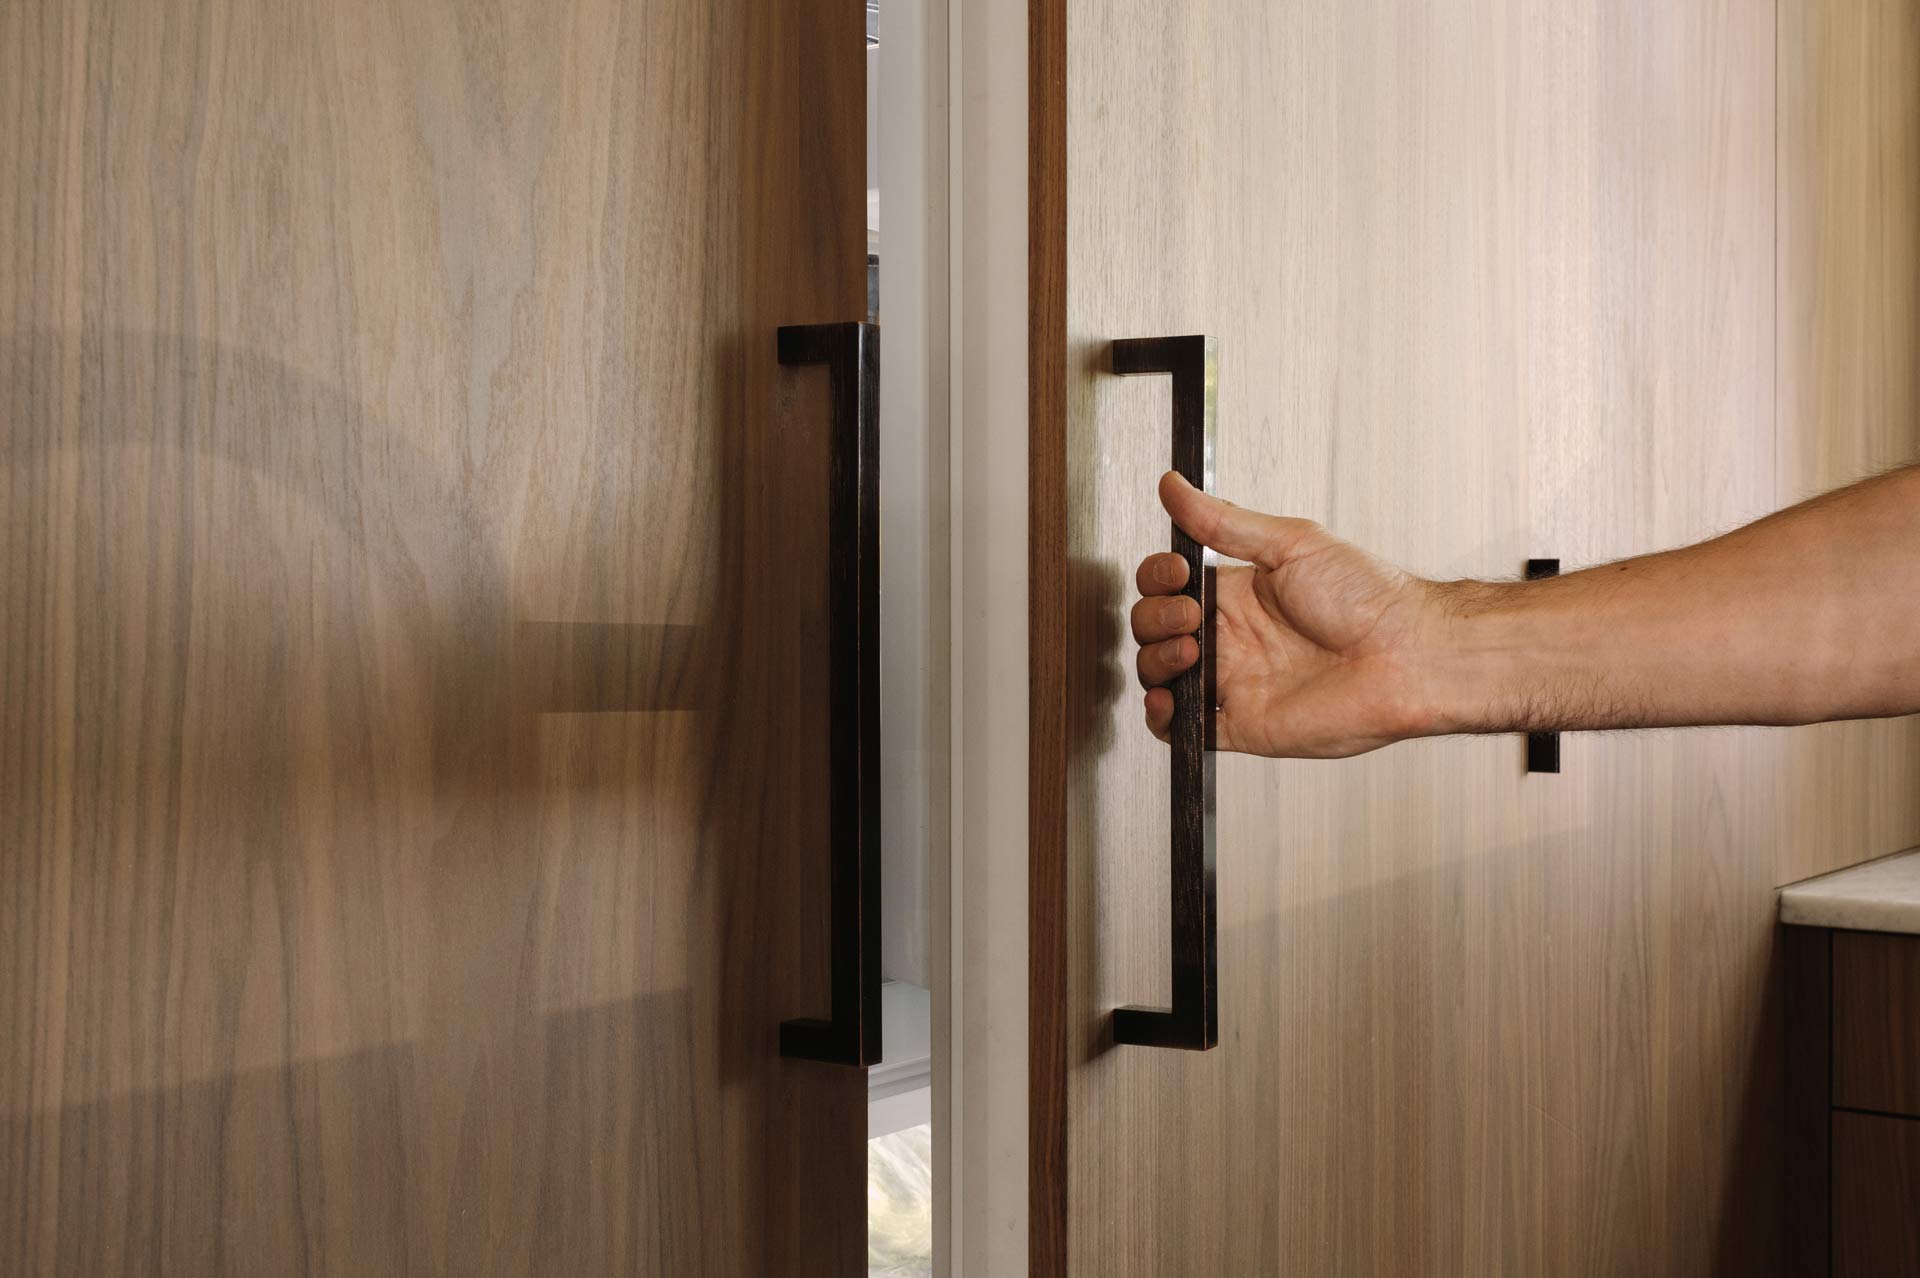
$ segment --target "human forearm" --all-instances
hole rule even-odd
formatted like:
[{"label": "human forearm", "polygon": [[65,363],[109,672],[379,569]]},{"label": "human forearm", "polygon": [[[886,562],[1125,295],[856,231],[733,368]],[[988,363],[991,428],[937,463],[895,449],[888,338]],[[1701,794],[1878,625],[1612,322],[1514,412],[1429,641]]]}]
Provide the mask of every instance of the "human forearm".
[{"label": "human forearm", "polygon": [[1442,583],[1430,587],[1436,606],[1422,647],[1431,733],[1746,723],[1787,724],[1920,712],[1920,468],[1908,468],[1816,499],[1698,545],[1527,583]]}]

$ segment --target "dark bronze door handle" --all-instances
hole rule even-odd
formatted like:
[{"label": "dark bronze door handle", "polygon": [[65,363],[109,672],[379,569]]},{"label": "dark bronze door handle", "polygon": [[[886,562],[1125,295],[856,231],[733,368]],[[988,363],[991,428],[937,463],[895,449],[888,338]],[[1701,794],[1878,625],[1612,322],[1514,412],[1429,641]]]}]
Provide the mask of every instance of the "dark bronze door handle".
[{"label": "dark bronze door handle", "polygon": [[[1528,732],[1526,740],[1526,771],[1530,773],[1559,773],[1561,769],[1561,740],[1558,731]],[[1558,558],[1530,558],[1525,567],[1525,580],[1533,580],[1560,575],[1560,562]]]},{"label": "dark bronze door handle", "polygon": [[828,364],[832,416],[830,473],[829,602],[831,616],[829,825],[831,842],[830,901],[831,1017],[787,1020],[779,1026],[782,1056],[864,1067],[881,1060],[879,791],[879,505],[877,443],[879,332],[874,324],[847,322],[778,328],[778,360],[783,365]]},{"label": "dark bronze door handle", "polygon": [[[1215,682],[1213,640],[1215,597],[1215,570],[1203,562],[1202,547],[1175,525],[1171,548],[1188,562],[1186,595],[1200,603],[1199,661],[1170,685],[1176,707],[1171,727],[1171,1009],[1123,1006],[1113,1011],[1113,1039],[1119,1043],[1194,1050],[1210,1049],[1218,1042],[1214,746]],[[1172,468],[1197,487],[1211,491],[1217,345],[1204,335],[1117,340],[1111,347],[1111,369],[1116,375],[1171,373]]]}]

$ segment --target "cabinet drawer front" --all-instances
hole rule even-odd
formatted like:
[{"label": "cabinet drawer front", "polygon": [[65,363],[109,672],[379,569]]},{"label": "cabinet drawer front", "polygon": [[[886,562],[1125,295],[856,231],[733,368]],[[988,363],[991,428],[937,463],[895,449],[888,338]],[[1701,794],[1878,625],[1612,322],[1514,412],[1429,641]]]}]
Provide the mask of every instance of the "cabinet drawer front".
[{"label": "cabinet drawer front", "polygon": [[1920,1116],[1920,937],[1836,931],[1832,950],[1833,1102],[1842,1107]]},{"label": "cabinet drawer front", "polygon": [[1920,1274],[1920,1120],[1841,1112],[1833,1114],[1833,1157],[1832,1242],[1835,1278],[1887,1278],[1892,1275]]}]

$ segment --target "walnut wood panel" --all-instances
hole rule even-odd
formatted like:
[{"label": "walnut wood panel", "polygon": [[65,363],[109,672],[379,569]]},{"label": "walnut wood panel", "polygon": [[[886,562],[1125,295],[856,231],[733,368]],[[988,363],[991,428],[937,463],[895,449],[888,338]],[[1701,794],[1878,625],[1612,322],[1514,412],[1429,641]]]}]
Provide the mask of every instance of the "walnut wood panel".
[{"label": "walnut wood panel", "polygon": [[826,1012],[824,751],[790,748],[825,731],[825,376],[776,368],[774,325],[858,318],[863,300],[860,17],[847,3],[660,0],[312,0],[21,0],[0,14],[0,743],[0,1270],[10,1274],[713,1274],[854,1272],[864,1239],[861,1076],[776,1057],[777,1022]]},{"label": "walnut wood panel", "polygon": [[[1832,734],[1741,731],[1567,737],[1564,775],[1526,777],[1509,739],[1420,742],[1344,763],[1220,762],[1220,1049],[1199,1058],[1114,1046],[1104,1034],[1108,1008],[1166,992],[1164,763],[1142,727],[1121,625],[1132,563],[1165,539],[1151,483],[1163,466],[1163,388],[1103,376],[1099,354],[1111,338],[1202,331],[1220,340],[1218,491],[1243,504],[1307,516],[1425,575],[1499,575],[1546,546],[1568,567],[1697,539],[1770,510],[1806,463],[1775,448],[1776,351],[1801,352],[1776,332],[1776,30],[1770,6],[1366,2],[1277,6],[1237,0],[1181,5],[1054,0],[1034,5],[1034,663],[1041,670],[1050,634],[1065,655],[1064,708],[1035,708],[1034,731],[1034,1245],[1036,1272],[1454,1274],[1777,1272],[1781,1257],[1780,1004],[1772,891],[1790,841],[1886,793],[1878,774],[1834,766]],[[1912,346],[1911,322],[1894,312],[1873,320],[1880,361]],[[1812,772],[1828,780],[1784,806],[1782,785]],[[1065,406],[1045,387],[1064,368]]]},{"label": "walnut wood panel", "polygon": [[1869,933],[1834,931],[1832,963],[1833,1101],[1834,1105],[1920,1117],[1920,938]]},{"label": "walnut wood panel", "polygon": [[[1920,8],[1903,0],[1780,0],[1779,223],[1778,499],[1783,505],[1896,464],[1920,459],[1920,363],[1913,356],[1920,327],[1920,36]],[[1778,883],[1792,882],[1911,846],[1920,832],[1920,718],[1820,726],[1803,733],[1819,744],[1791,752],[1777,802],[1787,836],[1779,842]]]},{"label": "walnut wood panel", "polygon": [[1069,1260],[1069,1125],[1072,1112],[1068,1068],[1083,1011],[1074,1001],[1071,869],[1066,851],[1070,827],[1069,757],[1075,738],[1072,716],[1088,697],[1080,685],[1093,672],[1105,672],[1067,642],[1077,574],[1070,537],[1067,413],[1069,375],[1064,317],[1067,305],[1067,0],[1030,0],[1028,225],[1029,485],[1029,970],[1028,1236],[1030,1273],[1036,1278],[1066,1273]]},{"label": "walnut wood panel", "polygon": [[1836,1112],[1833,1116],[1834,1183],[1833,1188],[1833,1275],[1837,1278],[1890,1278],[1920,1274],[1920,1120]]},{"label": "walnut wood panel", "polygon": [[1782,1273],[1797,1278],[1812,1278],[1830,1273],[1832,1134],[1832,984],[1833,932],[1824,928],[1782,927],[1778,936],[1783,970],[1785,1047],[1783,1172],[1785,1179]]}]

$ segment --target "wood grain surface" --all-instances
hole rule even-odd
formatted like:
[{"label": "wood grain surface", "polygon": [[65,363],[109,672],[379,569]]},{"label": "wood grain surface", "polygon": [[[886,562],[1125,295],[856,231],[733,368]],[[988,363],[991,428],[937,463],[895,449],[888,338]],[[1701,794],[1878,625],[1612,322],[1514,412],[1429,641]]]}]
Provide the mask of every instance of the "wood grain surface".
[{"label": "wood grain surface", "polygon": [[774,325],[858,318],[863,305],[860,19],[850,4],[659,1],[19,0],[0,15],[0,745],[0,1273],[35,1274],[764,1274],[853,1272],[864,1245],[864,1093],[858,1072],[776,1058],[777,1022],[825,1012],[825,377],[775,366]]},{"label": "wood grain surface", "polygon": [[[1914,357],[1920,325],[1920,31],[1920,9],[1905,0],[1778,0],[1780,83],[1777,408],[1778,498],[1784,504],[1920,456],[1920,360]],[[1783,831],[1775,874],[1785,884],[1908,847],[1920,822],[1920,718],[1825,725],[1806,730],[1820,744],[1790,753],[1777,800]]]},{"label": "wood grain surface", "polygon": [[1894,1113],[1920,1119],[1920,937],[1836,930],[1832,935],[1832,1103],[1837,1106]]},{"label": "wood grain surface", "polygon": [[[1655,3],[1146,3],[1038,3],[1035,54],[1034,150],[1065,117],[1059,172],[1035,171],[1035,208],[1064,202],[1064,264],[1034,228],[1035,386],[1064,366],[1065,411],[1034,397],[1034,563],[1035,671],[1065,651],[1066,707],[1034,712],[1034,962],[1034,1105],[1034,1270],[1049,1274],[1769,1274],[1781,1263],[1781,1022],[1773,891],[1785,866],[1890,853],[1920,836],[1910,755],[1864,767],[1862,741],[1910,748],[1915,728],[1568,735],[1560,775],[1527,777],[1510,738],[1418,742],[1340,764],[1222,759],[1219,772],[1220,1049],[1202,1056],[1113,1045],[1104,1034],[1110,1007],[1165,996],[1165,756],[1144,731],[1120,619],[1135,562],[1167,536],[1151,485],[1164,465],[1164,388],[1105,376],[1098,358],[1111,338],[1201,332],[1220,340],[1218,491],[1241,504],[1310,518],[1426,576],[1505,576],[1530,555],[1557,555],[1567,569],[1711,535],[1913,447],[1920,431],[1896,399],[1911,382],[1916,329],[1899,276],[1828,300],[1805,331],[1783,323],[1790,281],[1819,279],[1844,225],[1783,237],[1775,212],[1839,125],[1817,85],[1778,95],[1775,62],[1801,76],[1814,35],[1762,6]],[[1920,121],[1886,108],[1875,165],[1823,167],[1821,201],[1893,236]],[[1836,423],[1817,465],[1785,442],[1775,377],[1790,360],[1806,398],[1880,396],[1869,449]],[[1872,341],[1845,360],[1811,358],[1839,312]],[[1819,118],[1776,126],[1776,108]]]},{"label": "wood grain surface", "polygon": [[1897,1278],[1920,1273],[1920,1121],[1841,1112],[1833,1114],[1834,1190],[1832,1275],[1836,1278]]},{"label": "wood grain surface", "polygon": [[1073,744],[1070,715],[1088,696],[1069,680],[1101,669],[1068,641],[1075,567],[1070,543],[1068,433],[1055,427],[1067,421],[1069,372],[1066,343],[1068,229],[1067,180],[1067,0],[1029,0],[1028,324],[1028,519],[1029,819],[1028,1262],[1034,1276],[1065,1274],[1069,1261],[1069,1062],[1078,1028],[1071,970],[1072,867],[1065,853],[1071,827],[1068,770]]},{"label": "wood grain surface", "polygon": [[1829,929],[1782,926],[1778,934],[1786,1043],[1783,1089],[1784,1136],[1782,1157],[1785,1192],[1782,1202],[1784,1245],[1779,1272],[1787,1278],[1812,1278],[1829,1274],[1831,1268],[1832,1098],[1832,1060],[1833,932]]}]

